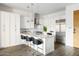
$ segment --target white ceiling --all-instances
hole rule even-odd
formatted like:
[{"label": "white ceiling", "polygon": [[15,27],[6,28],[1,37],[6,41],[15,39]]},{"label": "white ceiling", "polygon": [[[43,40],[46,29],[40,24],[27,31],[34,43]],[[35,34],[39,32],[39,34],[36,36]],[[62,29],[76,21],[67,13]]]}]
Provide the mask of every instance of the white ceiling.
[{"label": "white ceiling", "polygon": [[[33,3],[33,5],[30,3],[5,3],[4,5],[8,6],[9,7],[15,8],[28,11],[33,12],[39,13],[43,15],[44,14],[52,13],[58,11],[65,10],[65,8],[66,6],[72,4],[70,3]],[[28,8],[29,5],[30,8]]]}]

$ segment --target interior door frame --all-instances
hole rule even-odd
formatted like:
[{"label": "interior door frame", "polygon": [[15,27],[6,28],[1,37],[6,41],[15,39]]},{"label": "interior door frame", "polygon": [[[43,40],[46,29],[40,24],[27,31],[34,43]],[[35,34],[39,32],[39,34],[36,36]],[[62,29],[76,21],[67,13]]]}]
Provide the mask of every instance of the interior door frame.
[{"label": "interior door frame", "polygon": [[[73,41],[74,38],[73,33],[74,30],[72,29],[74,28],[73,23],[74,23],[73,20],[74,20],[73,17],[74,14],[73,13],[74,11],[79,10],[79,4],[72,4],[74,5],[67,6],[66,9],[66,20],[67,18],[66,23],[66,38],[65,45],[68,46],[74,47],[73,43],[74,39]],[[69,23],[70,23],[70,24],[69,25]]]}]

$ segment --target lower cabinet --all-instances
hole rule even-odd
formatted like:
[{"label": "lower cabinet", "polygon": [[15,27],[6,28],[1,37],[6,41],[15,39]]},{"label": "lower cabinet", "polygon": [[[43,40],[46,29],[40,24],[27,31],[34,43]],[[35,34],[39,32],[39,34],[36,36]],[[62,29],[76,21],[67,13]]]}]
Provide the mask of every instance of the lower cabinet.
[{"label": "lower cabinet", "polygon": [[55,40],[53,36],[52,37],[48,36],[50,37],[46,37],[45,46],[45,50],[46,54],[50,53],[50,52],[54,51],[54,40]]}]

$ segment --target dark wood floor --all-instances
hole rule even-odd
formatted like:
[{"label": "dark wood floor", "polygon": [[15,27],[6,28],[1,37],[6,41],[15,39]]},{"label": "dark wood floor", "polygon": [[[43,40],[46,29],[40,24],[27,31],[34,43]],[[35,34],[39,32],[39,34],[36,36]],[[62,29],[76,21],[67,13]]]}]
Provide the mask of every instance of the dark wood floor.
[{"label": "dark wood floor", "polygon": [[[35,51],[35,50],[25,45],[20,45],[12,47],[1,49],[0,50],[0,56],[33,56],[33,51]],[[79,56],[79,49],[78,48],[74,48],[67,46],[62,45],[64,44],[56,43],[55,46],[55,51],[52,52],[46,55],[47,56]],[[42,56],[44,55],[38,52],[36,53],[40,56]]]},{"label": "dark wood floor", "polygon": [[56,43],[55,46],[55,51],[52,52],[47,55],[48,56],[79,56],[79,48],[75,48],[63,45],[64,44]]},{"label": "dark wood floor", "polygon": [[[30,47],[23,44],[21,45],[14,46],[12,47],[4,48],[0,49],[0,56],[35,56],[33,55],[38,56],[44,55],[31,48]],[[34,53],[35,52],[37,53]]]}]

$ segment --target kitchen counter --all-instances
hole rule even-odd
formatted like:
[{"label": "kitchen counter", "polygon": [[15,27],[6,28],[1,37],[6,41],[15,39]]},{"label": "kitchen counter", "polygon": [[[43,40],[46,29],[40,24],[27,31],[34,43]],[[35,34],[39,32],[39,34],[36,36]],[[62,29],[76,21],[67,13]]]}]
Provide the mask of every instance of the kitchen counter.
[{"label": "kitchen counter", "polygon": [[44,35],[43,33],[38,35],[39,34],[28,32],[21,32],[21,35],[28,36],[36,37],[41,38],[52,37],[55,35],[45,35],[47,34]]},{"label": "kitchen counter", "polygon": [[[39,34],[28,32],[21,32],[21,35],[32,37],[35,37],[33,38],[38,39],[39,38],[43,40],[43,44],[39,45],[38,46],[38,47],[42,49],[38,49],[38,51],[44,54],[45,55],[53,51],[54,49],[54,37],[56,36],[52,35],[44,35],[43,33],[38,35]],[[37,46],[34,46],[33,47],[33,43],[31,41],[31,46],[29,47],[31,47],[36,50],[37,50],[37,47]]]}]

